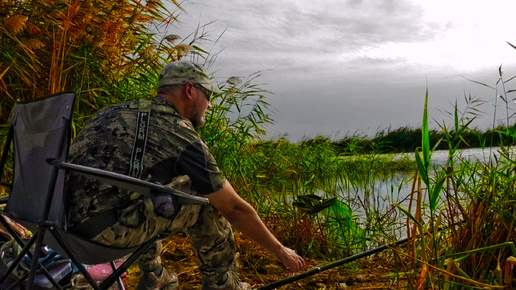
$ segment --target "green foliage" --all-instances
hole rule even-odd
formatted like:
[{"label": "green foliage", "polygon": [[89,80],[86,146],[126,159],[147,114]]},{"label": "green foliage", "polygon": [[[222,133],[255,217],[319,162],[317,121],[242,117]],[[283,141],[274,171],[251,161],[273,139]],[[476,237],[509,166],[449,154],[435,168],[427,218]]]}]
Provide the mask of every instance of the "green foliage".
[{"label": "green foliage", "polygon": [[325,211],[325,223],[328,233],[328,237],[337,248],[338,252],[334,250],[335,254],[341,254],[339,255],[349,256],[359,251],[367,249],[367,240],[366,233],[355,221],[351,208],[347,205],[339,200],[335,200]]},{"label": "green foliage", "polygon": [[374,152],[374,148],[376,147],[376,144],[381,142],[375,142],[374,140],[370,140],[367,136],[359,136],[355,135],[353,136],[349,136],[342,139],[338,140],[332,142],[338,154],[345,155],[352,155],[364,153],[369,153]]},{"label": "green foliage", "polygon": [[222,84],[223,93],[212,97],[212,108],[207,113],[205,127],[201,129],[200,133],[212,152],[219,166],[226,174],[236,188],[252,188],[253,181],[248,174],[254,171],[257,165],[253,163],[254,157],[250,156],[249,146],[265,133],[263,126],[273,122],[270,116],[269,105],[265,100],[264,96],[266,92],[254,83],[259,74],[254,74],[243,80],[237,77],[230,78]]},{"label": "green foliage", "polygon": [[316,195],[312,194],[297,196],[293,204],[302,213],[311,217],[315,225],[319,224],[324,231],[324,233],[331,242],[331,246],[328,250],[333,256],[348,256],[358,251],[366,248],[366,242],[365,231],[361,229],[359,225],[355,223],[352,211],[350,207],[340,201],[336,198],[323,199]]},{"label": "green foliage", "polygon": [[[513,170],[515,163],[514,154],[506,151],[500,151],[496,160],[488,163],[471,164],[467,162],[462,162],[460,171],[452,177],[457,192],[449,196],[449,202],[457,209],[455,213],[462,217],[463,222],[454,226],[453,231],[457,234],[452,237],[450,245],[451,251],[455,253],[487,247],[503,243],[507,241],[514,241],[516,237],[514,226],[516,219],[516,185]],[[460,263],[462,268],[474,279],[482,279],[486,273],[486,269],[495,269],[506,260],[511,253],[503,251],[495,255],[485,255],[479,254],[470,256]],[[467,203],[462,202],[461,198],[467,198]],[[457,195],[458,192],[463,192],[463,195]]]},{"label": "green foliage", "polygon": [[[276,141],[266,140],[243,144],[229,134],[219,134],[217,138],[230,137],[213,143],[221,152],[216,154],[224,166],[223,170],[239,193],[254,205],[262,217],[267,220],[274,219],[287,229],[281,233],[280,239],[285,241],[300,252],[321,257],[329,257],[330,253],[333,257],[346,256],[366,248],[370,239],[376,241],[377,230],[386,229],[393,220],[381,213],[379,208],[373,208],[377,203],[375,194],[368,194],[368,187],[379,176],[389,176],[398,170],[414,169],[413,164],[406,159],[394,159],[392,155],[387,156],[367,155],[339,156],[336,151],[336,147],[329,139],[322,137],[310,140],[304,140],[297,144],[292,143],[285,139],[280,139]],[[358,221],[353,210],[357,208],[368,215],[365,221]],[[361,193],[350,198],[341,194],[349,188],[354,188]],[[364,199],[372,200],[363,203]],[[221,141],[220,145],[214,144]]]},{"label": "green foliage", "polygon": [[208,112],[206,118],[206,126],[200,131],[201,135],[220,161],[224,159],[224,154],[228,153],[228,146],[238,148],[254,141],[258,140],[259,136],[266,134],[262,127],[273,122],[270,116],[270,105],[265,99],[264,94],[267,92],[254,83],[261,74],[256,73],[243,80],[237,77],[232,77],[222,84],[223,93],[215,96],[211,100],[212,106]]}]

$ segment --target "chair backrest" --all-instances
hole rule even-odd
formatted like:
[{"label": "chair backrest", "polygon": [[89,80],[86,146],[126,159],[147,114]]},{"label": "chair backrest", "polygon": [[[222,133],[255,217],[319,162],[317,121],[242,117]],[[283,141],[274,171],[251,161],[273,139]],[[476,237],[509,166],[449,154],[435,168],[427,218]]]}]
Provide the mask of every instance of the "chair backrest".
[{"label": "chair backrest", "polygon": [[64,92],[41,98],[17,103],[14,108],[10,120],[10,124],[14,130],[13,145],[13,158],[14,176],[12,188],[5,212],[16,219],[32,224],[47,220],[60,225],[65,222],[64,217],[63,198],[64,170],[59,170],[54,166],[47,163],[47,159],[56,159],[65,160],[67,155],[70,142],[71,128],[75,98],[75,92]]}]

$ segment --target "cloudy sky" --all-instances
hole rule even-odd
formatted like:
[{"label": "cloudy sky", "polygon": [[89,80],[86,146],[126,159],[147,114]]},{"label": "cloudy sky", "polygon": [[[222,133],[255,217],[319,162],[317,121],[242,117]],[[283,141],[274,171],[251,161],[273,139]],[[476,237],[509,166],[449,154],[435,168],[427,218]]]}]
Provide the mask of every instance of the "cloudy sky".
[{"label": "cloudy sky", "polygon": [[[508,79],[516,74],[516,51],[505,42],[516,44],[516,19],[514,15],[516,4],[513,0],[330,0],[319,1],[299,0],[269,0],[255,1],[213,0],[196,2],[192,1],[182,3],[184,10],[172,32],[185,37],[198,26],[209,24],[204,28],[212,42],[221,36],[217,43],[203,42],[201,46],[219,54],[211,69],[219,81],[231,76],[245,77],[259,71],[263,73],[256,82],[275,94],[266,95],[275,110],[273,117],[276,125],[267,128],[271,139],[286,135],[292,141],[323,135],[337,140],[353,134],[374,134],[380,130],[405,126],[420,127],[426,88],[429,92],[429,118],[452,125],[444,112],[452,110],[456,99],[460,108],[465,108],[464,95],[479,98],[487,102],[481,108],[486,114],[475,123],[483,130],[493,122],[495,96],[501,93],[470,81],[476,81],[496,87],[499,66],[503,64],[504,78]],[[499,118],[503,120],[502,108],[498,107]],[[513,83],[509,82],[506,89],[513,89]]]}]

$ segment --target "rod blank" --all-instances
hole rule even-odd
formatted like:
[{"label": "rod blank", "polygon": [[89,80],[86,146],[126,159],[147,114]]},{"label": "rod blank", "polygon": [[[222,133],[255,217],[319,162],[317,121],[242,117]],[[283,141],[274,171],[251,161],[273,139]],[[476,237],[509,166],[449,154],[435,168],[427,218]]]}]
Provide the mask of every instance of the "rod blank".
[{"label": "rod blank", "polygon": [[327,265],[321,267],[317,267],[309,271],[304,272],[294,276],[269,284],[257,289],[258,290],[271,290],[291,283],[305,278],[336,267],[380,252],[393,247],[407,242],[409,238],[404,238],[406,239],[399,240],[392,244],[388,245],[384,245],[377,248],[366,251],[337,261]]}]

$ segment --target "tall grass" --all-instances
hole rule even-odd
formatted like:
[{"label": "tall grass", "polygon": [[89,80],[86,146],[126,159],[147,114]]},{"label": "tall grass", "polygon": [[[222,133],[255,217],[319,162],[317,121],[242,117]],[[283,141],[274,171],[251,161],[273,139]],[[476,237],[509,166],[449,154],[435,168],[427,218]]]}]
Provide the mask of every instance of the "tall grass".
[{"label": "tall grass", "polygon": [[[154,88],[157,78],[157,73],[164,63],[180,59],[196,48],[190,43],[178,43],[179,36],[164,34],[181,10],[178,1],[103,0],[99,1],[87,0],[19,1],[9,0],[0,2],[0,123],[5,124],[11,108],[16,100],[27,100],[65,90],[75,90],[79,96],[79,100],[76,120],[79,124],[91,114],[103,106],[125,99],[148,96]],[[173,12],[167,11],[164,2],[169,2],[178,9]]]},{"label": "tall grass", "polygon": [[[448,163],[443,166],[431,167],[429,157],[432,152],[429,140],[427,108],[428,96],[427,92],[423,117],[421,149],[416,151],[418,170],[414,181],[411,206],[407,209],[400,208],[408,217],[407,235],[412,238],[410,249],[411,266],[419,270],[418,277],[413,282],[414,288],[464,289],[481,287],[507,289],[514,286],[513,273],[514,258],[516,254],[514,225],[516,218],[516,194],[515,179],[513,174],[515,157],[503,138],[500,144],[490,143],[490,146],[501,146],[499,154],[492,153],[485,162],[473,162],[461,159],[457,154],[460,143],[465,141],[462,137],[469,129],[472,118],[462,118],[456,103],[453,112],[454,128],[450,130],[443,124],[442,129],[446,137],[441,141],[448,145]],[[492,88],[496,92],[495,100],[502,98],[507,109],[507,91],[505,87],[508,81],[504,81],[500,66],[497,86]],[[505,109],[506,127],[500,134],[507,136],[511,134],[509,111]],[[479,112],[476,108],[476,103],[467,98],[467,111],[474,116]],[[504,93],[500,96],[497,88],[500,84]],[[494,116],[496,121],[496,106]]]}]

